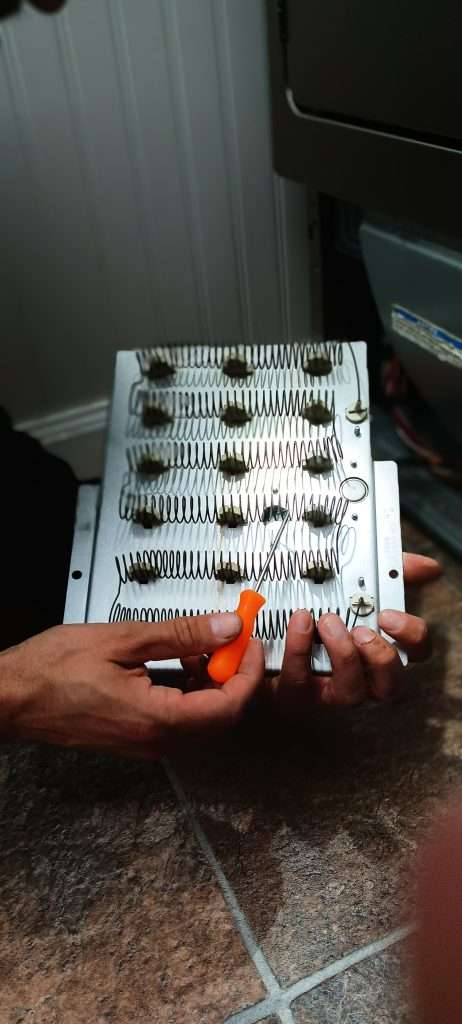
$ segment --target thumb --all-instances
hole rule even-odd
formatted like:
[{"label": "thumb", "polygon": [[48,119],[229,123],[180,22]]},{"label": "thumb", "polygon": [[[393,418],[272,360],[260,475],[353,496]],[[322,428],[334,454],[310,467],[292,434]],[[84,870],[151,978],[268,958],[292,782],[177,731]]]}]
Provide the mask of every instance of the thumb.
[{"label": "thumb", "polygon": [[152,660],[165,660],[187,657],[211,652],[236,638],[241,631],[242,622],[238,614],[227,612],[208,615],[182,616],[160,623],[144,623],[136,622],[119,624],[108,627],[112,630],[111,643],[111,656],[122,665],[131,665]]}]

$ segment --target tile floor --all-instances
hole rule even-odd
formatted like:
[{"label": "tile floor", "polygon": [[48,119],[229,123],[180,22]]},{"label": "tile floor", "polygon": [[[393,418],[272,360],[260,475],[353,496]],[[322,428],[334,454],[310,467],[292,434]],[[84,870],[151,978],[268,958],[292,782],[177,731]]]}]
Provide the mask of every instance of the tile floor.
[{"label": "tile floor", "polygon": [[[366,708],[316,719],[300,731],[250,722],[233,738],[169,768],[169,779],[160,766],[146,766],[38,748],[2,748],[0,761],[0,1024],[226,1024],[335,1024],[409,1024],[412,1016],[401,975],[401,926],[412,917],[412,856],[440,799],[462,780],[462,711],[461,658],[462,568],[445,555],[446,577],[407,601],[432,623],[435,646],[433,661],[411,674],[416,698],[400,706]],[[414,550],[435,553],[434,544],[406,523],[406,543]]]}]

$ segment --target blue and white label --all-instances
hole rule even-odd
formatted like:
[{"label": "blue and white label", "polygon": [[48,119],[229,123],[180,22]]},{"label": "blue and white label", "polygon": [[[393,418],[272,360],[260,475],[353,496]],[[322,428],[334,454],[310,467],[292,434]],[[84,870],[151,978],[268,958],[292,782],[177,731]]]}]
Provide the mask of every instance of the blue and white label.
[{"label": "blue and white label", "polygon": [[391,311],[391,322],[393,331],[401,336],[425,349],[438,359],[452,364],[460,368],[462,367],[462,338],[452,334],[442,328],[399,305],[393,303]]}]

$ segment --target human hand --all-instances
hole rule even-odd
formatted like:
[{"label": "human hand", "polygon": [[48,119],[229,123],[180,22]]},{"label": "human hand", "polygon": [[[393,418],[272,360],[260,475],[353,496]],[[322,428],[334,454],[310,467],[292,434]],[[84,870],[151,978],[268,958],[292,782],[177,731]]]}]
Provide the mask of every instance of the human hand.
[{"label": "human hand", "polygon": [[[311,650],[314,632],[314,623],[309,611],[299,610],[292,615],[287,632],[285,651],[281,674],[269,681],[272,703],[277,712],[286,717],[299,717],[317,705],[346,706],[360,703],[370,696],[381,701],[397,697],[403,692],[406,674],[395,647],[378,634],[364,626],[359,626],[349,632],[339,617],[333,614],[322,615],[318,625],[318,632],[331,660],[333,674],[325,677],[311,673]],[[383,611],[379,616],[379,625],[406,651],[411,662],[424,661],[429,653],[428,631],[425,622],[420,618],[403,612]],[[405,554],[402,560],[405,584],[422,585],[437,578],[442,573],[438,561],[421,555]]]},{"label": "human hand", "polygon": [[152,684],[144,662],[189,657],[211,652],[236,637],[242,627],[239,618],[233,612],[206,616],[182,617],[161,624],[131,623],[108,625],[69,625],[56,627],[0,654],[0,734],[6,739],[25,739],[137,758],[156,759],[190,740],[206,737],[233,725],[257,690],[265,672],[261,642],[255,640],[250,643],[237,674],[223,687],[184,694],[181,689]]}]

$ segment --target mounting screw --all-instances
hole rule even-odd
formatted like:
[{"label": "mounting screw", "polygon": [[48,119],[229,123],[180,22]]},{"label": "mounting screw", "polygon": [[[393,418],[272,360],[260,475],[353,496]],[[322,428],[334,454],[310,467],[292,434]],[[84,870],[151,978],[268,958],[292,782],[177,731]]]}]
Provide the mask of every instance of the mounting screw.
[{"label": "mounting screw", "polygon": [[359,399],[346,409],[346,417],[350,422],[358,424],[364,421],[368,415],[368,411],[367,407],[363,406],[361,399]]},{"label": "mounting screw", "polygon": [[366,617],[374,611],[375,606],[373,597],[366,595],[354,595],[350,601],[350,607],[355,616],[362,617]]}]

